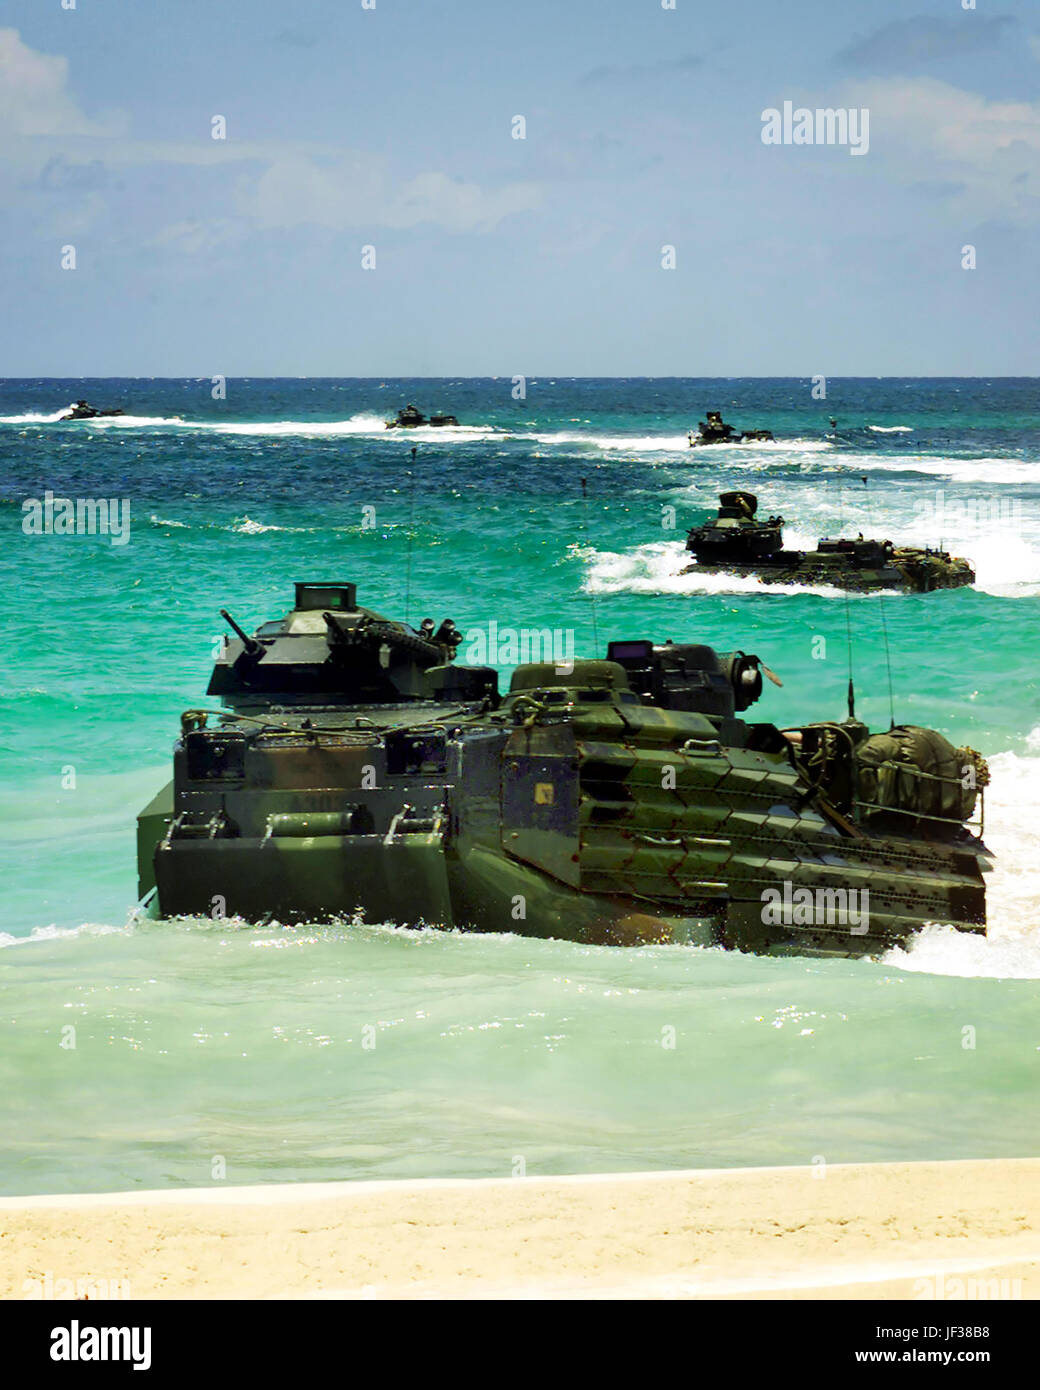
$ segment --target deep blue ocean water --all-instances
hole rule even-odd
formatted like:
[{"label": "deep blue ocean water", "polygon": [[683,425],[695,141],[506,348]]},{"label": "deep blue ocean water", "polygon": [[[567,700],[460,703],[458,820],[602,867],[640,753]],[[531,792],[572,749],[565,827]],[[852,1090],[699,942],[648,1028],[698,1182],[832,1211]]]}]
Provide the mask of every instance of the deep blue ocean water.
[{"label": "deep blue ocean water", "polygon": [[[0,487],[3,665],[0,675],[0,795],[3,813],[0,978],[0,1191],[37,1191],[208,1183],[214,1154],[228,1158],[228,1180],[507,1172],[518,1154],[533,1172],[1038,1152],[1040,811],[1040,383],[1034,380],[830,380],[818,401],[809,380],[527,380],[523,399],[508,380],[233,380],[216,400],[211,380],[0,381]],[[166,778],[180,710],[201,704],[225,606],[248,628],[289,608],[295,579],[353,579],[361,602],[395,616],[453,618],[463,631],[547,626],[573,632],[577,655],[601,654],[609,637],[696,640],[758,652],[785,680],[754,711],[778,723],[844,715],[850,625],[859,716],[884,727],[890,715],[884,637],[887,629],[896,720],[931,725],[991,758],[986,840],[997,854],[986,941],[935,930],[883,962],[777,961],[674,948],[632,952],[330,924],[294,929],[135,922],[134,815]],[[975,589],[884,598],[763,589],[752,580],[682,576],[684,534],[732,486],[756,491],[763,511],[783,513],[792,546],[840,531],[942,544],[976,563]],[[25,502],[53,497],[110,499],[129,511],[129,537],[25,534]],[[739,427],[773,429],[776,444],[689,449],[686,434],[713,407]],[[458,430],[385,431],[381,422],[406,403],[459,416]],[[55,416],[77,397],[128,412],[109,421],[58,423]],[[358,1042],[366,1022],[378,1027],[373,1053]],[[675,1052],[660,1047],[665,1025],[679,1029]],[[76,1048],[58,1046],[71,1021]]]}]

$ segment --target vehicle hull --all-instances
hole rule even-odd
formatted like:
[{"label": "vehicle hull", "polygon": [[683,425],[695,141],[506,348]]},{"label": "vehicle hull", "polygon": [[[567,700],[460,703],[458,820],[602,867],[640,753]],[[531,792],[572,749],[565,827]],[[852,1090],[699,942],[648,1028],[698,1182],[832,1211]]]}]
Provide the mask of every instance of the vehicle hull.
[{"label": "vehicle hull", "polygon": [[[753,951],[851,956],[878,955],[933,922],[984,932],[986,853],[980,840],[965,829],[954,842],[856,829],[805,797],[789,761],[783,754],[721,745],[703,716],[642,710],[621,744],[612,717],[602,711],[546,728],[473,732],[445,742],[444,776],[437,780],[390,771],[384,740],[373,734],[369,746],[300,747],[273,734],[255,736],[235,784],[192,783],[180,754],[177,780],[139,818],[141,892],[156,886],[159,916],[209,916],[289,922],[343,919],[560,938],[595,944],[712,944]],[[804,889],[838,905],[803,922],[782,907]],[[840,908],[867,891],[870,910],[858,916]],[[377,787],[359,791],[360,768],[377,768]],[[779,916],[762,910],[769,895],[779,904]],[[413,808],[404,821],[394,808]]]},{"label": "vehicle hull", "polygon": [[899,591],[909,593],[923,593],[970,586],[976,581],[974,571],[963,562],[947,565],[938,563],[929,568],[912,570],[896,564],[875,568],[857,568],[832,556],[818,557],[810,553],[802,556],[754,563],[694,563],[683,569],[683,574],[728,574],[736,577],[756,579],[764,585],[824,585],[853,592]]}]

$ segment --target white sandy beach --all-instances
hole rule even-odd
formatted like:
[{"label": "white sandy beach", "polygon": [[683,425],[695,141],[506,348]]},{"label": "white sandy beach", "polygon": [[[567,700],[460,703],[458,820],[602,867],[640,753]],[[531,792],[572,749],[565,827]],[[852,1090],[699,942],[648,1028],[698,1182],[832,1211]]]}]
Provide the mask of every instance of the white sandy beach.
[{"label": "white sandy beach", "polygon": [[826,1169],[777,1168],[544,1178],[310,1184],[0,1199],[0,1297],[18,1299],[71,1288],[75,1282],[128,1281],[131,1298],[423,1297],[852,1298],[1036,1298],[1040,1289],[1040,1159],[832,1166]]}]

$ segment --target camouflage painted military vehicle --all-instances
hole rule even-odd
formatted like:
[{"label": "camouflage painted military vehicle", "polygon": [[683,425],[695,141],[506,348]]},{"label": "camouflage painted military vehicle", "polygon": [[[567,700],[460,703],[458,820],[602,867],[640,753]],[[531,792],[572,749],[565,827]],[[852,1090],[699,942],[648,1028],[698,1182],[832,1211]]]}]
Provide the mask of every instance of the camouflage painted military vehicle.
[{"label": "camouflage painted military vehicle", "polygon": [[690,446],[694,447],[702,445],[724,443],[771,442],[775,439],[771,431],[764,429],[757,429],[741,432],[724,422],[719,411],[708,411],[706,420],[699,422],[696,437],[691,431],[688,437]]},{"label": "camouflage painted military vehicle", "polygon": [[820,539],[816,551],[790,551],[783,549],[783,516],[771,516],[765,521],[757,520],[757,497],[746,491],[720,493],[720,506],[714,519],[689,531],[685,548],[696,558],[682,573],[718,572],[756,578],[763,584],[824,584],[851,591],[897,590],[920,593],[971,585],[977,577],[969,562],[939,549],[894,546],[892,542],[864,539]]},{"label": "camouflage painted military vehicle", "polygon": [[91,406],[86,400],[78,400],[72,405],[58,418],[58,422],[106,417],[121,416],[124,412],[122,408],[101,409]]},{"label": "camouflage painted military vehicle", "polygon": [[416,406],[410,404],[398,411],[394,419],[385,421],[385,427],[389,429],[398,428],[414,428],[422,426],[432,426],[437,427],[458,425],[458,419],[453,415],[440,414],[427,417],[420,412]]},{"label": "camouflage painted military vehicle", "polygon": [[294,921],[363,914],[366,921],[511,932],[605,944],[700,943],[754,950],[862,955],[877,953],[932,921],[983,932],[987,851],[970,821],[987,775],[983,759],[930,731],[910,727],[875,736],[853,718],[785,729],[740,718],[762,693],[762,664],[755,655],[645,640],[611,642],[605,659],[519,665],[503,697],[493,668],[453,662],[460,635],[450,621],[416,630],[356,605],[355,585],[300,583],[289,615],[248,635],[235,623],[207,689],[224,708],[186,711],[174,753],[173,779],[137,819],[140,889],[162,917],[191,914]]}]

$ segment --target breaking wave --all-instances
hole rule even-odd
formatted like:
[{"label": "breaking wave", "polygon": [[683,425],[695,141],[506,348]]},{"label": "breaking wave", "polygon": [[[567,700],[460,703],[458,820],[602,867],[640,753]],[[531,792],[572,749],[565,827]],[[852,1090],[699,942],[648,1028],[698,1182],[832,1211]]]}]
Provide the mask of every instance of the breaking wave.
[{"label": "breaking wave", "polygon": [[[861,466],[874,470],[892,472],[915,472],[953,480],[959,483],[977,483],[1017,485],[1034,485],[1040,482],[1040,465],[1035,461],[1018,460],[1002,458],[958,459],[941,459],[918,455],[898,455],[885,458],[865,456]],[[860,463],[859,459],[849,460],[849,467],[857,467]]]},{"label": "breaking wave", "polygon": [[[735,594],[802,595],[813,594],[828,598],[844,598],[844,591],[824,585],[761,584],[756,577],[697,571],[687,574],[681,572],[690,562],[682,542],[651,542],[624,553],[601,552],[591,549],[582,553],[588,564],[588,572],[583,587],[587,593],[606,595],[623,592],[637,594]],[[853,600],[870,596],[852,594]]]},{"label": "breaking wave", "polygon": [[[574,447],[611,453],[688,455],[691,460],[753,454],[764,459],[774,454],[811,454],[835,449],[832,440],[798,438],[700,446],[691,451],[687,433],[657,435],[585,432],[575,429],[539,429],[534,421],[523,424],[461,424],[457,426],[423,426],[401,430],[387,430],[384,416],[371,412],[361,412],[346,419],[254,421],[228,420],[187,420],[180,416],[162,417],[126,415],[67,423],[113,430],[146,427],[162,427],[220,435],[263,438],[305,438],[370,437],[396,442],[472,443],[492,439],[504,442],[514,440],[550,447]],[[0,424],[58,424],[67,407],[52,413],[29,412],[23,415],[0,417]]]},{"label": "breaking wave", "polygon": [[[55,412],[48,414],[33,412],[12,416],[0,416],[0,424],[16,425],[21,424],[44,424],[65,423],[76,426],[77,429],[85,427],[123,428],[169,426],[183,426],[188,423],[178,416],[170,417],[155,417],[128,415],[113,416],[73,421],[63,421],[62,417],[70,407],[66,406]],[[189,425],[191,429],[197,426]]]},{"label": "breaking wave", "polygon": [[0,424],[56,423],[69,407],[64,407],[50,414],[33,412],[12,416],[0,416]]},{"label": "breaking wave", "polygon": [[985,840],[995,857],[994,869],[987,875],[987,935],[964,934],[949,926],[937,925],[927,928],[904,949],[899,947],[885,954],[884,962],[910,971],[968,977],[990,977],[1016,979],[1040,979],[1040,793],[1040,727],[1029,735],[1026,754],[1005,751],[988,758],[993,783],[987,790]]},{"label": "breaking wave", "polygon": [[195,424],[191,427],[221,434],[266,437],[308,436],[315,437],[372,436],[396,441],[417,440],[424,442],[434,439],[464,441],[484,439],[496,432],[489,426],[423,426],[401,430],[387,430],[384,418],[375,414],[363,413],[344,420],[329,421],[223,422],[208,421]]},{"label": "breaking wave", "polygon": [[696,446],[691,452],[694,457],[704,452],[717,456],[720,451],[731,450],[738,456],[747,452],[757,452],[768,453],[773,452],[805,454],[829,451],[835,448],[834,441],[829,439],[817,439],[795,438],[770,441],[749,441],[745,443],[716,443]]},{"label": "breaking wave", "polygon": [[[830,598],[843,596],[845,591],[826,585],[761,584],[757,578],[715,573],[680,573],[690,562],[682,542],[651,542],[622,553],[591,551],[585,589],[594,594],[628,593],[639,594],[722,594],[727,593],[814,594]],[[1026,598],[1040,593],[1040,555],[1023,539],[994,535],[944,540],[951,553],[968,557],[977,572],[974,588],[998,597]],[[815,550],[816,540],[791,530],[787,539],[791,549]],[[897,544],[925,544],[929,537],[892,536]],[[853,599],[871,596],[852,594]]]},{"label": "breaking wave", "polygon": [[139,918],[136,909],[130,916],[127,922],[121,926],[99,923],[84,923],[68,929],[52,925],[34,927],[27,935],[15,935],[8,932],[0,931],[0,949],[49,941],[65,941],[94,936],[107,936],[130,933]]}]

